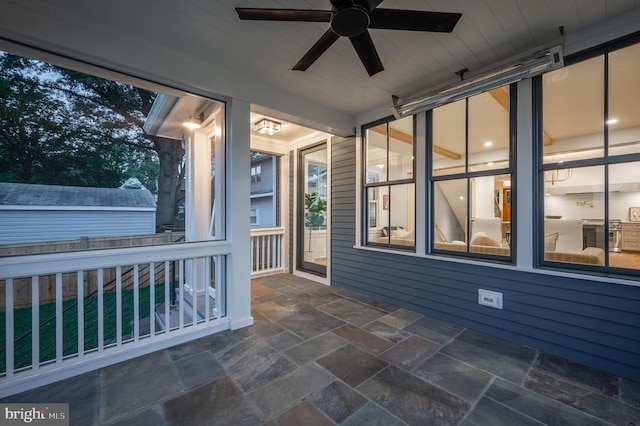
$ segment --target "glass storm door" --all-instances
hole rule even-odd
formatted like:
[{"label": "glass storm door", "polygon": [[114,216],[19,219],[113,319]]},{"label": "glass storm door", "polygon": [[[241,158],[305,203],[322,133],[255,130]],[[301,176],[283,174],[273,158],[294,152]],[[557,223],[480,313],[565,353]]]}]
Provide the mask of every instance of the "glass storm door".
[{"label": "glass storm door", "polygon": [[327,222],[327,148],[325,143],[300,151],[298,174],[299,181],[297,199],[298,214],[297,225],[298,234],[297,239],[297,263],[298,269],[324,276],[326,276],[327,255],[328,245]]}]

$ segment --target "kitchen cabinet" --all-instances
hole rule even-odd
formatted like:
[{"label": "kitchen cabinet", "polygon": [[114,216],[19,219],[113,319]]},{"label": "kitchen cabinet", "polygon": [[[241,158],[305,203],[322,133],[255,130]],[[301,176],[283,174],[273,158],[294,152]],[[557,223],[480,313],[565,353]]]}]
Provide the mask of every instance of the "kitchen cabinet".
[{"label": "kitchen cabinet", "polygon": [[640,223],[634,223],[626,222],[622,224],[622,251],[640,251]]}]

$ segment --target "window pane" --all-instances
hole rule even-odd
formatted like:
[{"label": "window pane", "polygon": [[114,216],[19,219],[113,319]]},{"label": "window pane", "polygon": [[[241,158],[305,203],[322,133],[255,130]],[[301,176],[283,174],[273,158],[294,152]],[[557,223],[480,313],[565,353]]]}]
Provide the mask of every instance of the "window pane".
[{"label": "window pane", "polygon": [[462,100],[433,109],[433,124],[432,128],[433,142],[432,154],[433,164],[433,175],[437,176],[461,173],[465,173],[466,139],[466,100]]},{"label": "window pane", "polygon": [[609,155],[616,155],[640,152],[640,102],[640,75],[638,63],[640,62],[640,43],[614,52],[609,53],[609,113],[607,122],[609,131]]},{"label": "window pane", "polygon": [[603,265],[605,256],[604,247],[605,230],[604,215],[604,165],[571,169],[562,169],[545,172],[544,223],[544,259],[550,261]]},{"label": "window pane", "polygon": [[[470,251],[478,253],[505,256],[510,255],[510,249],[507,240],[507,232],[510,228],[511,187],[504,184],[510,181],[510,174],[501,176],[486,176],[470,179],[471,213]],[[502,220],[504,214],[506,221]]]},{"label": "window pane", "polygon": [[413,117],[411,116],[389,123],[389,131],[390,135],[389,142],[389,180],[398,180],[411,179],[413,176],[413,155],[414,151],[413,144]]},{"label": "window pane", "polygon": [[390,213],[390,243],[396,245],[415,246],[415,220],[414,216],[415,206],[415,184],[403,184],[391,186],[388,206]]},{"label": "window pane", "polygon": [[608,232],[609,244],[610,266],[622,268],[640,269],[640,185],[637,178],[637,172],[640,168],[640,162],[610,165],[609,170],[609,227]]},{"label": "window pane", "polygon": [[376,175],[376,181],[381,182],[387,181],[387,124],[385,123],[366,130],[366,158],[367,170]]},{"label": "window pane", "polygon": [[491,170],[509,167],[509,87],[505,86],[469,98],[469,125],[469,171]]},{"label": "window pane", "polygon": [[[5,137],[0,136],[0,193],[13,195],[5,204],[15,206],[0,223],[0,243],[3,255],[163,244],[225,237],[222,232],[214,232],[213,203],[217,188],[224,187],[223,176],[214,179],[216,157],[221,171],[224,141],[219,139],[215,148],[208,143],[222,130],[225,105],[187,94],[163,94],[140,87],[68,70],[39,61],[0,52],[0,75],[7,84],[0,99],[0,126]],[[196,130],[186,130],[181,123],[197,111],[208,111],[203,120],[213,125]],[[152,113],[178,103],[190,106],[183,111],[172,110],[160,115]],[[224,218],[219,215],[215,219],[219,231],[224,228]],[[216,205],[219,213],[225,210],[221,199]],[[199,210],[197,215],[188,212],[196,206]],[[185,238],[185,227],[194,230]]]},{"label": "window pane", "polygon": [[551,72],[543,74],[543,113],[544,163],[547,164],[589,158],[595,158],[603,156],[604,137],[604,56],[599,56],[592,59]]},{"label": "window pane", "polygon": [[434,249],[460,251],[467,252],[466,240],[467,230],[467,178],[447,181],[435,182],[433,194],[434,222]]},{"label": "window pane", "polygon": [[378,242],[377,240],[380,235],[376,235],[376,231],[380,232],[379,231],[381,227],[380,223],[378,219],[382,214],[379,210],[382,208],[378,200],[383,198],[377,194],[381,191],[381,187],[376,187],[372,188],[367,188],[367,196],[368,200],[367,207],[367,214],[368,220],[369,236],[368,241]]},{"label": "window pane", "polygon": [[390,243],[390,228],[389,226],[390,222],[389,218],[390,216],[390,201],[389,186],[382,186],[384,187],[369,188],[369,194],[376,194],[374,195],[379,200],[377,206],[379,215],[378,217],[377,224],[380,230],[376,238],[369,239],[370,241],[388,244]]}]

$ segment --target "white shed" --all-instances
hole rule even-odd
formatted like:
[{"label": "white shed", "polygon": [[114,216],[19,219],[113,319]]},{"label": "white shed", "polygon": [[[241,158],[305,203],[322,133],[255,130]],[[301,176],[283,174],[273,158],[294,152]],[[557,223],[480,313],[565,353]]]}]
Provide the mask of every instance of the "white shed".
[{"label": "white shed", "polygon": [[97,188],[83,187],[6,183],[0,183],[0,244],[77,239],[83,236],[93,238],[100,237],[154,234],[156,203],[151,193],[144,189]]}]

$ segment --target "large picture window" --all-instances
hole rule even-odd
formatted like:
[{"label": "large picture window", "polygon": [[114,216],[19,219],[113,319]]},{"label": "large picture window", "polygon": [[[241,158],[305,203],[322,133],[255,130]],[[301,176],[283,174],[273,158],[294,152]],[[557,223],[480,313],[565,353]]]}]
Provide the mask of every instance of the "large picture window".
[{"label": "large picture window", "polygon": [[414,145],[414,117],[407,117],[395,121],[376,123],[365,129],[365,191],[367,227],[366,244],[392,246],[399,248],[415,248],[415,210]]},{"label": "large picture window", "polygon": [[640,219],[634,214],[640,206],[640,103],[640,43],[630,46],[613,48],[594,57],[576,61],[564,68],[545,74],[542,78],[542,126],[540,130],[540,161],[539,174],[542,204],[541,249],[543,262],[559,262],[576,268],[601,270],[612,268],[619,270],[640,269]]},{"label": "large picture window", "polygon": [[512,114],[510,88],[505,86],[432,109],[430,116],[431,141],[430,148],[433,220],[432,224],[433,252],[449,252],[506,257],[510,257],[512,188],[511,156],[512,134],[510,125]]},{"label": "large picture window", "polygon": [[[92,75],[0,51],[0,256],[188,242],[224,238],[224,143],[223,139],[224,104],[179,91],[140,81],[134,85]],[[183,126],[185,118],[200,116],[197,130]],[[179,102],[189,104],[189,110],[169,107]]]}]

